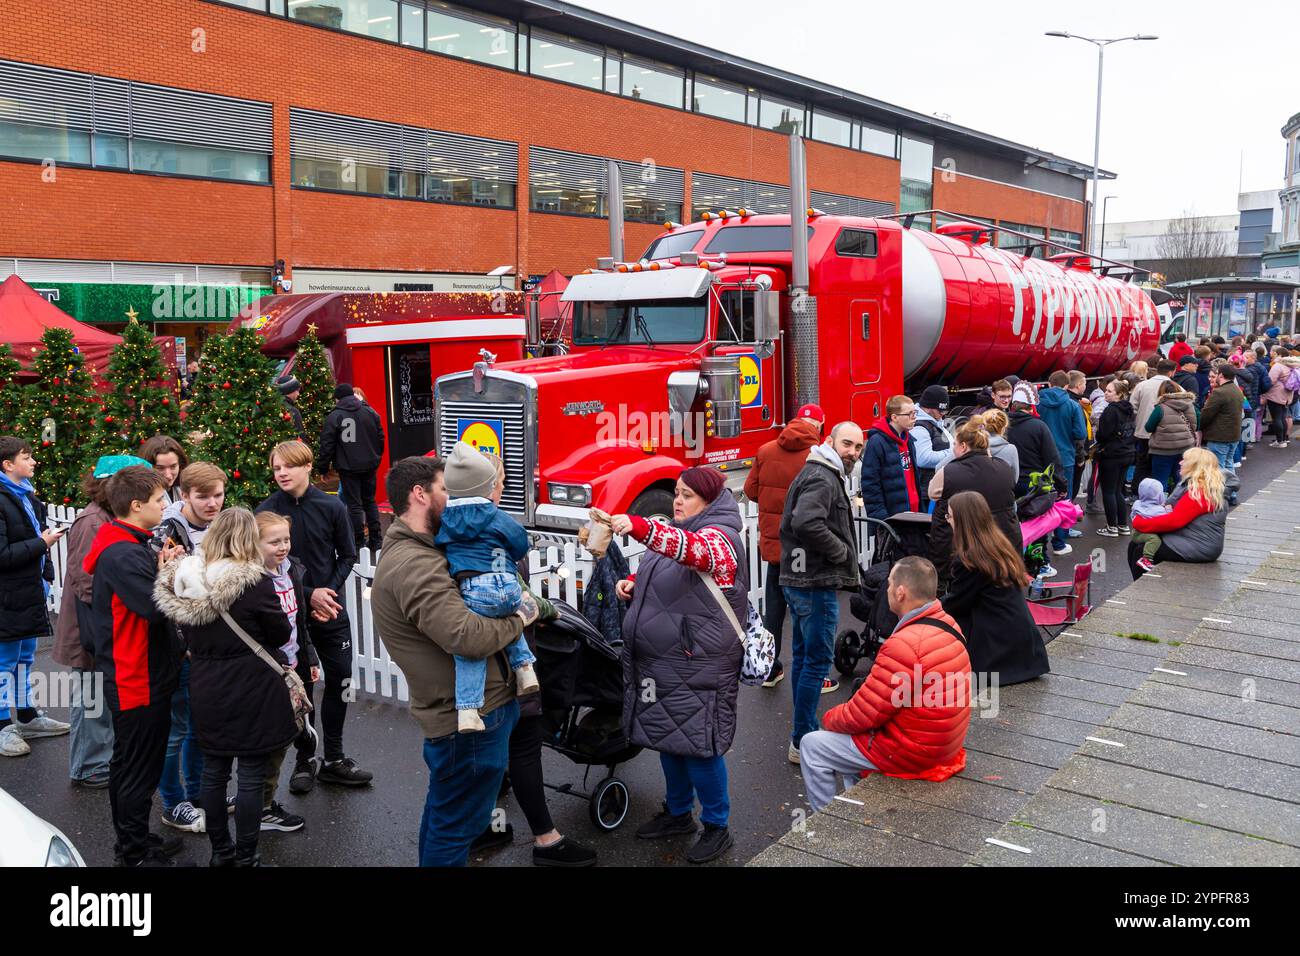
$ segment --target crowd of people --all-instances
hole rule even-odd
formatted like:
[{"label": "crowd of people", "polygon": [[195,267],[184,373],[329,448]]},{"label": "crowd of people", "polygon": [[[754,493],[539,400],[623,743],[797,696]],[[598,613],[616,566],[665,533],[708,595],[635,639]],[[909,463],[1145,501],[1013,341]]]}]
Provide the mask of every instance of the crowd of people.
[{"label": "crowd of people", "polygon": [[[107,790],[121,865],[169,865],[181,841],[149,831],[155,790],[168,829],[208,835],[213,866],[258,866],[261,831],[299,831],[305,820],[277,801],[282,764],[293,749],[290,793],[307,793],[317,782],[359,788],[373,779],[343,747],[353,650],[342,593],[362,545],[383,546],[370,595],[376,630],[406,678],[430,778],[417,841],[421,865],[462,865],[473,850],[511,839],[492,817],[507,773],[533,835],[533,859],[540,865],[589,866],[597,855],[557,830],[546,806],[540,756],[543,734],[530,629],[557,616],[556,607],[531,592],[516,567],[528,548],[526,531],[498,507],[506,478],[501,460],[459,442],[446,458],[412,457],[392,463],[385,488],[395,516],[384,537],[373,502],[382,435],[377,416],[344,384],[317,454],[301,440],[279,444],[269,460],[278,489],[252,510],[226,506],[226,474],[165,435],[148,440],[137,455],[103,456],[85,478],[86,505],[69,529],[67,573],[55,628],[45,610],[53,573],[49,552],[65,531],[49,528],[30,482],[38,463],[23,438],[0,437],[0,670],[16,678],[33,664],[38,639],[53,634],[56,662],[103,681],[103,710],[76,696],[67,724],[36,710],[22,679],[0,706],[0,754],[21,757],[42,737],[70,735],[70,778],[81,787]],[[743,491],[756,504],[766,600],[761,621],[751,605],[742,511],[718,469],[685,467],[676,480],[671,520],[619,514],[604,517],[610,530],[646,546],[638,568],[614,586],[622,611],[623,728],[630,745],[658,752],[664,781],[663,810],[635,831],[642,840],[697,835],[685,858],[698,864],[719,858],[733,843],[726,755],[735,740],[744,643],[767,630],[778,642],[765,688],[785,680],[779,640],[790,617],[791,728],[785,755],[800,768],[812,807],[825,807],[841,782],[872,772],[938,781],[962,770],[971,699],[963,694],[919,707],[899,700],[898,685],[960,687],[1034,680],[1050,668],[1025,587],[1057,571],[1026,564],[1025,501],[1044,492],[1062,502],[1085,497],[1105,519],[1098,536],[1127,536],[1134,577],[1162,562],[1216,560],[1246,452],[1268,430],[1283,448],[1300,413],[1300,349],[1245,338],[1154,357],[1094,384],[1079,372],[1055,371],[1043,389],[1011,376],[992,383],[963,416],[944,387],[891,397],[867,431],[849,420],[828,426],[821,408],[806,404],[757,455]],[[893,561],[880,590],[889,621],[865,679],[849,700],[818,715],[820,697],[838,686],[830,677],[842,595],[864,587],[856,508],[878,521],[928,514],[926,547]],[[333,464],[343,477],[349,504],[313,485],[313,469]],[[1064,520],[1051,530],[1050,554],[1066,556],[1082,531]]]}]

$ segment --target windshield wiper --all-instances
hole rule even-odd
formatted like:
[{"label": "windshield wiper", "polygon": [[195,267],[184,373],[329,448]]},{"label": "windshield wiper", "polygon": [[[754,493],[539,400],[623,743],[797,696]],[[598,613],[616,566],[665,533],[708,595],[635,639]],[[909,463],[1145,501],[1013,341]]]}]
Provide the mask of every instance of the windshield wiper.
[{"label": "windshield wiper", "polygon": [[652,348],[655,344],[650,334],[648,325],[644,319],[639,309],[634,309],[634,317],[637,330]]},{"label": "windshield wiper", "polygon": [[618,324],[601,345],[601,349],[607,348],[612,343],[616,341],[622,334],[627,324],[629,312],[625,310],[620,319]]}]

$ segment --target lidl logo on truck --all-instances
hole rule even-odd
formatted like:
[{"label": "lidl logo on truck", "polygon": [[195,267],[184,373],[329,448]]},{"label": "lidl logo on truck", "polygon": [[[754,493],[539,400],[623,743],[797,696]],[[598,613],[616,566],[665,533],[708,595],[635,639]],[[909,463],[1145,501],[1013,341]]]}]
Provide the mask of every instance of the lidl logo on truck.
[{"label": "lidl logo on truck", "polygon": [[483,452],[487,452],[503,457],[503,419],[481,419],[459,418],[457,422],[457,432],[459,439]]},{"label": "lidl logo on truck", "polygon": [[739,356],[739,365],[741,381],[740,388],[740,400],[742,407],[750,407],[762,405],[762,384],[760,367],[756,356],[752,354]]}]

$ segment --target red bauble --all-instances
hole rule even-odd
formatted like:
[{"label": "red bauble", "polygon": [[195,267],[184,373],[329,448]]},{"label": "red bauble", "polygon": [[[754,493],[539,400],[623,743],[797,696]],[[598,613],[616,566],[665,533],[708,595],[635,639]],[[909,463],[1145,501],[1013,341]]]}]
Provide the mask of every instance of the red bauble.
[{"label": "red bauble", "polygon": [[66,504],[70,503],[72,499],[68,497],[65,496],[63,500],[64,503]]},{"label": "red bauble", "polygon": [[240,479],[242,476],[240,470],[236,469],[232,472],[234,479]]},{"label": "red bauble", "polygon": [[42,447],[48,447],[51,443],[47,440],[43,440],[42,443]]},{"label": "red bauble", "polygon": [[223,383],[222,388],[227,390],[231,388],[231,382],[227,381]]},{"label": "red bauble", "polygon": [[113,416],[105,416],[104,421],[106,424],[110,424],[114,421]]},{"label": "red bauble", "polygon": [[170,405],[169,398],[165,397],[163,397],[161,401],[163,405]]},{"label": "red bauble", "polygon": [[61,381],[59,377],[54,377],[52,381],[53,384],[57,386],[61,384]]}]

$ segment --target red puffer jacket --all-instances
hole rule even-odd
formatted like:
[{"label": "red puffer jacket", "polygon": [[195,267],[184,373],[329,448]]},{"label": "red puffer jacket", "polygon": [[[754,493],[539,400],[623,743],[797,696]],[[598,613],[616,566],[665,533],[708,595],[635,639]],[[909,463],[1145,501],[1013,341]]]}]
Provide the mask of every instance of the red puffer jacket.
[{"label": "red puffer jacket", "polygon": [[765,562],[776,563],[781,561],[780,526],[789,487],[806,462],[809,449],[823,440],[816,425],[808,419],[797,419],[790,422],[776,439],[760,447],[744,486],[744,495],[759,505],[760,555]]},{"label": "red puffer jacket", "polygon": [[922,613],[895,631],[880,649],[866,681],[851,700],[824,713],[821,726],[828,731],[850,734],[865,757],[887,776],[942,781],[965,768],[964,738],[970,721],[971,685],[971,664],[964,644],[950,633],[923,622],[935,620],[958,627],[937,600]]}]

